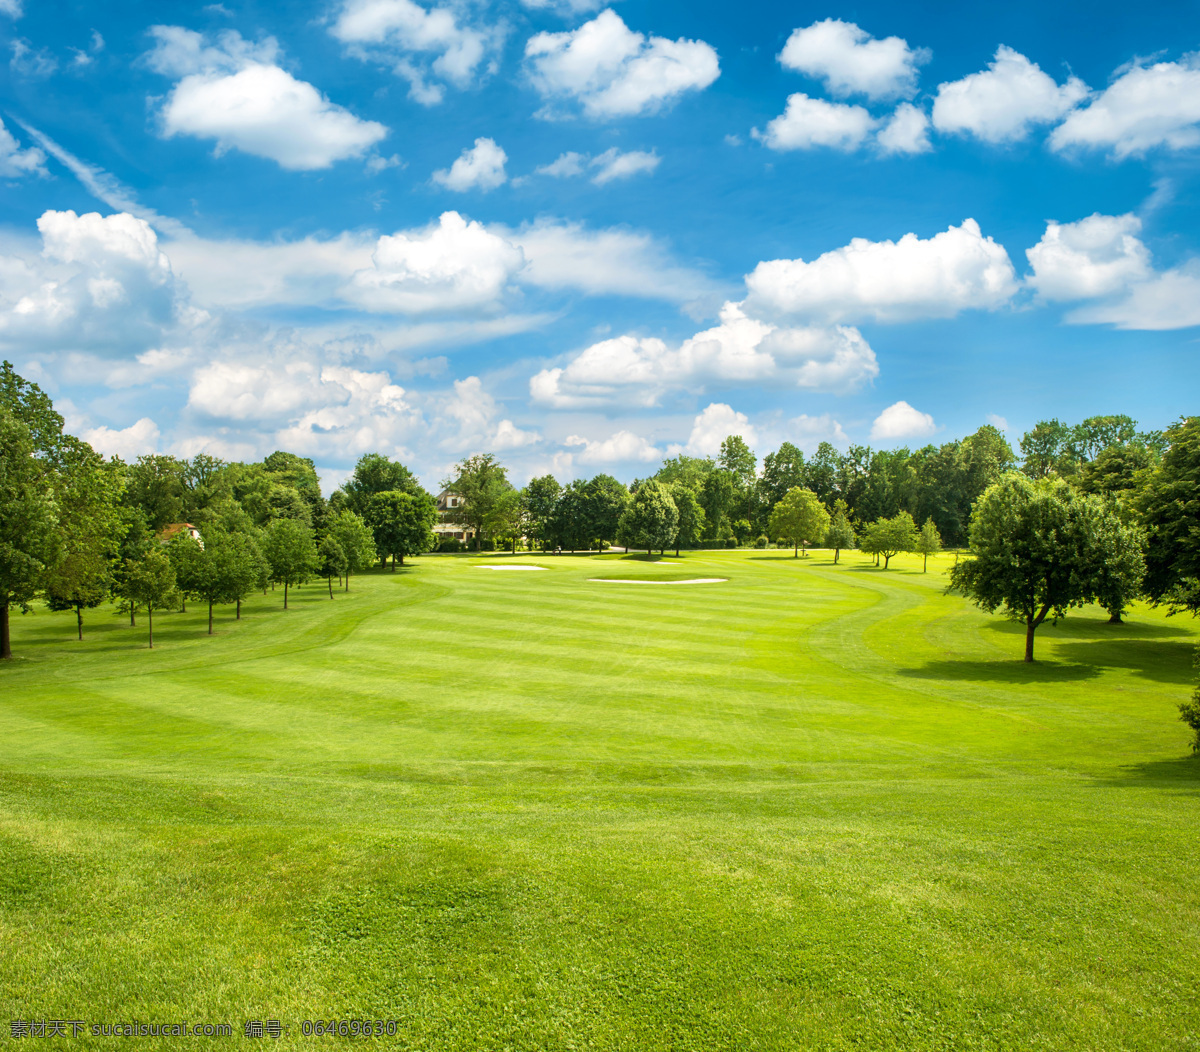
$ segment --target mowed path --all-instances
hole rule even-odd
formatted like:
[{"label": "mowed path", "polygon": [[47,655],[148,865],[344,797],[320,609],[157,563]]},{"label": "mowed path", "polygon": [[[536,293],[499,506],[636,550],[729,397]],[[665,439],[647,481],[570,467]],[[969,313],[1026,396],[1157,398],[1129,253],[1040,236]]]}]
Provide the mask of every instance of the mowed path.
[{"label": "mowed path", "polygon": [[[72,616],[40,613],[13,621],[18,661],[0,670],[0,1011],[12,1018],[218,1022],[277,1018],[292,1029],[272,1047],[311,1047],[303,1019],[396,1020],[394,1035],[353,1044],[418,1049],[1200,1049],[1200,762],[1191,758],[1175,705],[1188,696],[1196,625],[1139,607],[1122,627],[1089,609],[1038,632],[1038,665],[1024,666],[1020,632],[942,593],[950,559],[899,559],[884,573],[856,554],[799,559],[772,550],[663,558],[516,556],[546,573],[479,573],[507,557],[426,558],[399,572],[366,575],[331,602],[322,584],[303,588],[285,613],[278,594],[252,599],[240,624],[221,611],[211,639],[201,610],[156,617],[156,649],[111,613],[92,612],[83,645],[71,641]],[[726,580],[687,588],[627,586],[595,577]],[[71,1047],[116,1047],[85,1036]]]}]

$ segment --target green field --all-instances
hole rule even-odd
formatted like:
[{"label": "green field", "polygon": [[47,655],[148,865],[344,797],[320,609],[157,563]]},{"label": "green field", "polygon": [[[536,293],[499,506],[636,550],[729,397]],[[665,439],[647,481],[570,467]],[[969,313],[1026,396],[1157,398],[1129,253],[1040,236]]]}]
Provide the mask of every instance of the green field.
[{"label": "green field", "polygon": [[[1197,623],[1138,606],[1121,627],[1093,608],[1038,630],[1037,665],[1022,664],[1023,630],[942,594],[949,558],[898,557],[886,573],[856,553],[799,559],[774,551],[690,554],[657,562],[621,557],[426,557],[399,572],[364,575],[331,603],[323,583],[250,600],[240,623],[219,609],[216,637],[205,636],[206,610],[155,616],[156,648],[108,608],[90,612],[81,644],[71,614],[13,617],[14,662],[0,669],[0,1009],[7,1019],[232,1022],[236,1038],[30,1040],[32,1047],[357,1047],[494,1050],[927,1049],[1200,1049],[1200,769],[1175,706],[1190,694]],[[303,1019],[396,1019],[396,1037],[305,1038]],[[725,583],[663,587],[588,580],[643,575],[725,577]],[[243,1039],[243,1022],[276,1019],[291,1028],[280,1041]],[[547,572],[490,572],[477,566],[505,561],[546,565]]]}]

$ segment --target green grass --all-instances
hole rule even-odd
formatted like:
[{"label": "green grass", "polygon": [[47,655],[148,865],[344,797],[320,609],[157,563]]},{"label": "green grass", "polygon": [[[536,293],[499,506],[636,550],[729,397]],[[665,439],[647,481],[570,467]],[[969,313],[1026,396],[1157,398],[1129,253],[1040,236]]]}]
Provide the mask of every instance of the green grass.
[{"label": "green grass", "polygon": [[[311,1047],[302,1019],[397,1019],[397,1037],[354,1040],[359,1047],[434,1049],[799,1049],[1200,1049],[1200,770],[1175,707],[1189,695],[1197,624],[1138,606],[1121,627],[1093,608],[1038,630],[1036,666],[1022,664],[1023,632],[941,592],[949,559],[897,558],[885,573],[861,556],[767,552],[691,553],[681,559],[516,556],[550,573],[488,573],[476,557],[428,557],[399,572],[364,575],[331,603],[323,584],[251,600],[240,623],[221,610],[211,639],[202,609],[155,617],[155,650],[117,614],[93,611],[77,644],[72,614],[14,617],[14,662],[0,669],[0,1014],[10,1018],[216,1022],[277,1018],[292,1028],[273,1048]],[[653,588],[589,582],[589,576],[728,577],[722,584]],[[137,1047],[126,1040],[80,1038],[61,1047]],[[229,1039],[192,1038],[153,1047],[229,1047]]]}]

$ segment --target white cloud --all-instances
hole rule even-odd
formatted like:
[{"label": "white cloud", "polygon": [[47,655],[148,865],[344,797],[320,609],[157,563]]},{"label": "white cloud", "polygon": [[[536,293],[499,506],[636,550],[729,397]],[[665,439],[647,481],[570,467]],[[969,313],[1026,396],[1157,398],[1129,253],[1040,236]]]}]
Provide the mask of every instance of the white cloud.
[{"label": "white cloud", "polygon": [[0,0],[0,13],[8,16],[14,19],[19,19],[23,13],[23,6],[21,0]]},{"label": "white cloud", "polygon": [[347,0],[329,31],[357,57],[381,61],[393,67],[393,72],[409,81],[411,98],[423,105],[433,105],[443,100],[444,90],[442,83],[429,81],[431,76],[464,88],[473,81],[490,48],[495,42],[496,33],[460,25],[454,11],[447,7],[424,8],[409,0]]},{"label": "white cloud", "polygon": [[468,221],[455,211],[443,212],[437,224],[420,231],[401,232],[380,238],[372,257],[373,266],[356,272],[344,292],[346,298],[370,310],[414,313],[441,312],[455,310],[498,310],[506,288],[525,262],[521,249],[474,221]]},{"label": "white cloud", "polygon": [[1088,95],[1089,88],[1073,75],[1061,86],[1025,56],[1002,44],[988,69],[939,86],[932,113],[933,124],[940,132],[970,134],[990,143],[1016,142],[1027,137],[1032,125],[1057,121]]},{"label": "white cloud", "polygon": [[1009,428],[1009,424],[1005,417],[992,413],[985,415],[987,423],[1005,433]]},{"label": "white cloud", "polygon": [[833,19],[825,19],[806,28],[794,30],[778,57],[779,62],[786,67],[822,80],[834,95],[863,94],[873,99],[911,96],[915,92],[919,67],[932,57],[926,48],[911,49],[905,40],[893,36],[878,41],[855,24]]},{"label": "white cloud", "polygon": [[18,39],[11,43],[12,56],[9,67],[15,72],[23,76],[35,78],[49,77],[58,69],[58,62],[51,52],[44,48],[34,50],[28,40]]},{"label": "white cloud", "polygon": [[1137,236],[1141,228],[1141,221],[1136,215],[1109,216],[1096,214],[1072,223],[1048,222],[1046,231],[1039,243],[1025,252],[1034,272],[1027,282],[1044,300],[1069,300],[1099,297],[1123,290],[1131,283],[1147,279],[1151,274],[1149,251]]},{"label": "white cloud", "polygon": [[648,463],[660,459],[662,455],[661,451],[646,439],[627,430],[620,430],[604,440],[592,440],[576,435],[568,436],[563,443],[567,446],[583,446],[582,451],[571,455],[581,464],[603,464],[637,462]]},{"label": "white cloud", "polygon": [[561,178],[569,178],[583,176],[589,168],[596,171],[591,181],[598,186],[615,180],[629,178],[640,173],[653,173],[662,159],[653,151],[621,151],[614,146],[601,154],[594,157],[570,151],[559,156],[555,161],[536,169],[535,174]]},{"label": "white cloud", "polygon": [[540,220],[515,231],[499,227],[494,229],[523,250],[528,263],[521,276],[522,282],[547,289],[577,289],[592,295],[622,295],[687,303],[719,296],[720,290],[716,283],[698,270],[680,265],[663,244],[647,233],[616,228],[590,230],[579,224],[548,220]]},{"label": "white cloud", "polygon": [[525,52],[531,81],[546,100],[578,102],[585,114],[596,119],[652,113],[687,92],[708,87],[720,74],[717,52],[704,41],[655,37],[631,31],[614,11],[606,10],[574,31],[555,33],[540,32],[527,42]]},{"label": "white cloud", "polygon": [[500,410],[494,398],[485,390],[479,377],[471,376],[453,383],[453,392],[440,400],[439,414],[450,426],[433,428],[443,433],[442,446],[455,451],[467,448],[494,451],[519,449],[539,442],[542,438],[536,432],[521,430],[509,419],[497,420]]},{"label": "white cloud", "polygon": [[104,426],[83,430],[82,438],[98,452],[109,457],[118,456],[127,461],[135,460],[139,456],[157,451],[160,432],[158,427],[152,419],[144,417],[124,429],[117,430]]},{"label": "white cloud", "polygon": [[785,112],[768,123],[764,133],[755,128],[750,133],[771,148],[777,150],[810,149],[822,146],[850,152],[860,147],[876,126],[876,121],[862,106],[831,103],[799,92],[788,96]]},{"label": "white cloud", "polygon": [[790,440],[807,452],[813,452],[822,441],[828,441],[837,445],[847,445],[849,440],[841,424],[830,413],[817,416],[802,414],[786,422],[785,430]]},{"label": "white cloud", "polygon": [[935,433],[937,429],[933,417],[929,414],[918,411],[905,401],[898,401],[882,411],[873,423],[870,434],[871,441],[888,441],[900,439],[926,437]]},{"label": "white cloud", "polygon": [[966,218],[960,227],[953,227],[925,241],[910,232],[896,242],[854,238],[848,246],[825,253],[810,263],[800,259],[761,262],[746,279],[749,295],[746,308],[767,315],[801,316],[825,322],[865,318],[888,322],[934,317],[951,317],[966,309],[995,309],[1007,303],[1017,289],[1013,267],[1004,248],[982,234],[976,221]]},{"label": "white cloud", "polygon": [[323,169],[342,159],[360,156],[387,135],[387,128],[378,122],[362,120],[325,98],[312,84],[298,80],[274,63],[279,49],[272,38],[255,45],[232,30],[221,34],[219,46],[209,46],[201,35],[178,27],[155,26],[151,31],[158,41],[146,60],[157,72],[182,77],[166,97],[159,114],[164,138],[182,135],[215,140],[217,155],[232,149],[273,160],[288,170]]},{"label": "white cloud", "polygon": [[565,366],[543,369],[530,379],[531,399],[558,409],[606,405],[653,407],[669,390],[702,389],[707,382],[750,383],[769,381],[804,389],[849,393],[879,374],[874,352],[856,329],[841,326],[831,329],[779,328],[747,316],[738,304],[727,303],[721,313],[721,325],[698,333],[671,350],[663,340],[626,335],[589,345]]},{"label": "white cloud", "polygon": [[501,185],[508,179],[504,168],[508,158],[504,150],[491,138],[480,137],[476,139],[473,147],[464,150],[449,169],[434,171],[433,181],[452,191],[463,192],[473,189],[488,191]]},{"label": "white cloud", "polygon": [[607,0],[521,0],[522,5],[528,9],[539,10],[551,10],[555,13],[565,16],[591,12],[605,6]]},{"label": "white cloud", "polygon": [[30,174],[46,175],[45,156],[42,150],[35,147],[21,149],[17,141],[4,125],[0,121],[0,177],[15,178]]},{"label": "white cloud", "polygon": [[734,410],[727,403],[712,403],[695,417],[689,439],[683,450],[694,456],[714,456],[719,452],[722,441],[730,435],[740,435],[752,448],[758,441],[756,429],[750,425],[746,415]]},{"label": "white cloud", "polygon": [[1132,284],[1124,297],[1108,302],[1078,308],[1067,315],[1066,321],[1073,324],[1110,324],[1121,330],[1162,331],[1200,326],[1200,263],[1193,261],[1187,265],[1162,272],[1147,281]]},{"label": "white cloud", "polygon": [[909,103],[901,103],[877,136],[877,144],[882,154],[917,154],[927,152],[932,148],[928,136],[929,120],[924,111]]},{"label": "white cloud", "polygon": [[1192,53],[1175,62],[1163,62],[1148,66],[1137,64],[1122,74],[1087,107],[1071,113],[1051,134],[1050,144],[1053,149],[1062,150],[1072,147],[1107,149],[1117,158],[1139,155],[1160,145],[1175,150],[1187,149],[1200,144],[1200,53]]}]

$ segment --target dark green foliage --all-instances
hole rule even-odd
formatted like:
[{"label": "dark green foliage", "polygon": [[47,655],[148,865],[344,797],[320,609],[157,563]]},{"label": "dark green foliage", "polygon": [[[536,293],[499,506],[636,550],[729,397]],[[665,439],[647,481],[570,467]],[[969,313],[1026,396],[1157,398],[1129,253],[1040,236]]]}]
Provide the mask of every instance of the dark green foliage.
[{"label": "dark green foliage", "polygon": [[772,536],[787,541],[794,549],[794,556],[798,555],[800,546],[818,542],[826,537],[830,524],[829,513],[814,492],[805,488],[793,487],[775,507],[770,516],[770,531]]},{"label": "dark green foliage", "polygon": [[279,519],[269,525],[264,533],[262,551],[269,565],[272,579],[284,585],[284,609],[288,609],[288,590],[291,585],[306,582],[316,570],[318,563],[317,553],[312,532],[308,527],[294,519]]},{"label": "dark green foliage", "polygon": [[852,549],[856,542],[856,537],[846,515],[844,503],[840,502],[842,507],[838,507],[831,521],[830,526],[825,538],[825,547],[834,549],[834,559],[835,565],[839,560],[841,549]]},{"label": "dark green foliage", "polygon": [[373,533],[364,519],[353,511],[343,510],[332,517],[328,526],[328,535],[335,539],[345,555],[347,562],[345,573],[345,590],[349,592],[349,578],[352,573],[358,573],[370,567],[379,557],[375,547]]},{"label": "dark green foliage", "polygon": [[617,537],[624,546],[634,548],[645,548],[648,553],[654,550],[663,550],[674,541],[678,530],[679,512],[667,488],[655,481],[647,481],[640,486],[620,521]]},{"label": "dark green foliage", "polygon": [[167,604],[175,594],[177,585],[170,560],[162,547],[153,544],[139,559],[127,561],[121,585],[131,604],[145,606],[147,612],[149,648],[153,648],[153,610]]},{"label": "dark green foliage", "polygon": [[900,553],[918,550],[919,538],[918,532],[912,517],[907,511],[901,511],[891,518],[878,520],[870,524],[863,532],[862,550],[876,554],[884,559],[884,569],[887,569],[891,558]]},{"label": "dark green foliage", "polygon": [[344,496],[346,506],[360,516],[364,516],[371,497],[379,493],[393,491],[414,493],[421,488],[416,478],[405,466],[378,453],[370,453],[360,458],[351,477],[343,484],[341,491]]},{"label": "dark green foliage", "polygon": [[489,527],[508,522],[507,511],[513,489],[507,478],[507,472],[492,453],[472,455],[457,464],[453,474],[442,482],[443,488],[457,494],[461,499],[461,504],[452,513],[454,521],[470,527],[474,531],[477,550],[487,538]]},{"label": "dark green foliage", "polygon": [[550,543],[552,526],[556,507],[562,488],[552,475],[547,474],[530,480],[521,495],[525,514],[526,527],[531,540],[541,544],[544,548]]},{"label": "dark green foliage", "polygon": [[1139,501],[1147,535],[1145,591],[1152,601],[1200,613],[1200,417],[1189,417],[1167,430],[1168,447],[1157,470],[1151,476]]},{"label": "dark green foliage", "polygon": [[435,500],[423,490],[419,494],[397,491],[379,493],[372,496],[368,504],[365,520],[372,530],[376,550],[381,560],[391,557],[393,571],[398,560],[402,565],[405,557],[415,556],[432,550],[436,542],[432,527],[437,523],[437,509]]},{"label": "dark green foliage", "polygon": [[1000,609],[1009,619],[1026,625],[1025,661],[1033,661],[1034,633],[1047,617],[1062,618],[1067,610],[1103,598],[1108,603],[1126,604],[1134,595],[1143,567],[1136,529],[1124,525],[1114,511],[1097,497],[1081,494],[1062,480],[1034,480],[1012,473],[988,490],[977,505],[970,532],[972,557],[961,560],[951,571],[951,589],[961,592],[990,613]]}]

